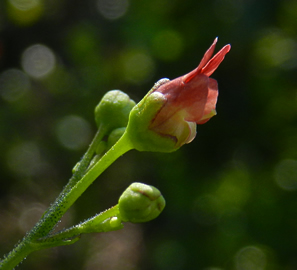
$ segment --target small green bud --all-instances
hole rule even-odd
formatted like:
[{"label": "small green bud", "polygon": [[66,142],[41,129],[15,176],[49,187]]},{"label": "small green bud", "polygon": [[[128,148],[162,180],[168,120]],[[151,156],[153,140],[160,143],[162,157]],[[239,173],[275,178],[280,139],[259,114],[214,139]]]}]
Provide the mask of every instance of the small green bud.
[{"label": "small green bud", "polygon": [[158,189],[152,186],[141,183],[133,183],[127,188],[121,196],[119,200],[119,210],[121,219],[126,222],[138,223],[145,222],[149,221],[155,218],[161,213],[165,206],[165,200]]},{"label": "small green bud", "polygon": [[109,135],[108,137],[107,144],[107,149],[110,149],[121,137],[124,133],[126,129],[125,127],[121,127],[121,128],[114,129]]},{"label": "small green bud", "polygon": [[109,221],[110,227],[113,228],[119,228],[123,227],[121,221],[118,217],[112,217]]},{"label": "small green bud", "polygon": [[115,230],[118,230],[123,228],[123,223],[122,225],[121,220],[116,217],[112,217],[102,222],[102,223],[100,227],[98,225],[97,231],[93,231],[95,232],[99,232],[104,231],[102,232],[107,232]]},{"label": "small green bud", "polygon": [[128,95],[123,92],[119,90],[113,90],[108,92],[104,95],[102,99],[95,109],[95,120],[98,127],[103,125],[107,130],[109,132],[114,129],[121,127],[126,127],[128,122],[130,110],[135,106],[135,102],[131,99],[130,99]]},{"label": "small green bud", "polygon": [[75,166],[73,167],[72,172],[73,174],[77,171],[79,166],[80,166],[80,162],[77,162]]}]

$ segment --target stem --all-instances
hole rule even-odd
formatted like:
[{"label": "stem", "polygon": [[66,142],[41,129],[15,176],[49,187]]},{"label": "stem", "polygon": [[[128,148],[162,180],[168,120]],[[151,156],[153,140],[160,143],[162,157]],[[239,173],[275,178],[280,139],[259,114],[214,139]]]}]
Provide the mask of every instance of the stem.
[{"label": "stem", "polygon": [[91,143],[89,147],[79,163],[78,164],[74,171],[73,175],[65,188],[70,188],[74,186],[82,177],[87,169],[90,163],[95,152],[96,148],[101,141],[105,134],[106,134],[107,130],[104,126],[100,126]]},{"label": "stem", "polygon": [[65,245],[65,243],[79,237],[81,234],[99,232],[104,232],[116,230],[121,229],[123,226],[120,221],[116,226],[111,226],[108,221],[113,217],[118,217],[119,213],[118,205],[117,205],[103,212],[98,214],[87,220],[79,224],[67,229],[58,232],[48,237],[42,238],[37,240],[37,242],[44,243],[45,246],[52,247],[60,245]]},{"label": "stem", "polygon": [[15,265],[16,266],[25,258],[32,252],[36,250],[28,243],[24,241],[21,242],[21,243],[6,256],[4,258],[0,263],[0,269],[3,270],[9,270],[14,269]]},{"label": "stem", "polygon": [[125,153],[134,148],[125,132],[124,134],[114,146],[91,168],[86,173],[76,184],[72,183],[70,186],[74,184],[71,190],[67,184],[52,206],[50,206],[41,219],[35,226],[11,252],[0,262],[0,270],[11,270],[23,260],[30,253],[35,250],[41,249],[42,247],[33,242],[40,238],[47,236],[68,209],[81,195],[103,171],[107,168],[118,158]]},{"label": "stem", "polygon": [[[62,194],[62,193],[66,193],[71,190],[72,187],[82,178],[86,171],[94,155],[96,148],[106,133],[107,129],[102,126],[100,126],[93,139],[86,152],[83,156],[81,160],[79,161],[75,167],[75,169],[72,176],[65,187],[63,189],[61,193],[57,199],[56,198],[56,202]],[[47,212],[51,210],[51,207],[44,212],[44,213],[42,217],[46,215],[48,213]]]},{"label": "stem", "polygon": [[124,134],[119,140],[100,160],[92,167],[86,173],[81,180],[76,183],[71,190],[71,191],[63,196],[63,208],[68,209],[77,199],[93,182],[97,177],[119,157],[133,148],[127,136]]}]

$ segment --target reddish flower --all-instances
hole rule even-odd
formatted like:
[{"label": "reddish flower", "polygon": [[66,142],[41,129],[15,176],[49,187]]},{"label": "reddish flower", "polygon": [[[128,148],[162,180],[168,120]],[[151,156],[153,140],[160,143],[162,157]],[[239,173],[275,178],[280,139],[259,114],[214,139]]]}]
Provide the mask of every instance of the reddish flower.
[{"label": "reddish flower", "polygon": [[196,135],[196,124],[203,124],[216,114],[215,110],[218,94],[218,86],[217,81],[209,77],[217,68],[231,48],[229,44],[223,47],[216,55],[212,57],[217,41],[217,37],[205,54],[197,68],[185,75],[170,81],[165,79],[161,80],[157,82],[150,94],[158,92],[162,94],[166,101],[151,122],[149,129],[161,135],[173,138],[176,142],[176,148],[184,144],[192,141]]}]

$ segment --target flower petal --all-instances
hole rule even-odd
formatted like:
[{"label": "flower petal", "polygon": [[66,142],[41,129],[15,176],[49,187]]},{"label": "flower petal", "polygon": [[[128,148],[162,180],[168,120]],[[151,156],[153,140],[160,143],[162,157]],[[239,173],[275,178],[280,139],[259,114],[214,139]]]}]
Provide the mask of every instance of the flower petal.
[{"label": "flower petal", "polygon": [[189,143],[193,141],[196,136],[196,128],[197,126],[195,122],[187,122],[189,127],[190,133],[185,143]]},{"label": "flower petal", "polygon": [[198,74],[190,83],[185,85],[185,88],[179,100],[182,102],[182,106],[186,112],[185,120],[192,122],[197,122],[196,123],[200,121],[204,114],[205,106],[209,92],[209,78],[202,74]]},{"label": "flower petal", "polygon": [[176,143],[176,147],[180,147],[182,145],[186,143],[189,143],[195,138],[196,134],[196,124],[195,122],[191,122],[185,121],[184,116],[184,112],[182,111],[178,111],[173,115],[165,121],[162,122],[162,124],[158,124],[158,120],[156,123],[156,121],[152,122],[152,123],[149,128],[155,132],[156,132],[162,136],[170,138]]},{"label": "flower petal", "polygon": [[216,44],[218,40],[218,38],[216,38],[213,43],[210,47],[205,53],[197,68],[190,72],[184,76],[184,82],[187,83],[193,78],[197,75],[201,73],[204,66],[208,63],[212,56],[214,52]]},{"label": "flower petal", "polygon": [[208,63],[202,68],[201,73],[202,73],[207,76],[210,76],[218,67],[223,60],[226,54],[230,51],[231,47],[229,43],[228,45],[224,46]]},{"label": "flower petal", "polygon": [[202,120],[195,122],[198,124],[203,124],[207,122],[212,116],[216,115],[216,111],[215,111],[218,95],[218,84],[216,80],[211,78],[209,78],[208,92],[207,101],[204,108],[203,118],[200,119]]},{"label": "flower petal", "polygon": [[213,43],[210,47],[206,52],[203,57],[197,68],[198,71],[202,70],[209,61],[211,58],[214,52],[216,44],[218,40],[218,38],[215,38],[214,42]]}]

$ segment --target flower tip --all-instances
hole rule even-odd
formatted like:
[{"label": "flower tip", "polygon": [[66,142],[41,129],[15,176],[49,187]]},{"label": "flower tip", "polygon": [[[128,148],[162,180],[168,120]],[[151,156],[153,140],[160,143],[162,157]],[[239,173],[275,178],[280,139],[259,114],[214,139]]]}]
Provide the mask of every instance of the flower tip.
[{"label": "flower tip", "polygon": [[215,47],[218,41],[218,37],[216,37],[213,42],[209,49],[211,51],[213,48],[212,54],[213,54]]},{"label": "flower tip", "polygon": [[221,55],[222,58],[220,62],[224,59],[225,55],[231,50],[231,45],[229,44],[225,45],[217,54],[217,55]]},{"label": "flower tip", "polygon": [[226,51],[227,52],[229,52],[231,49],[231,44],[226,44],[228,45],[223,46],[227,48]]}]

